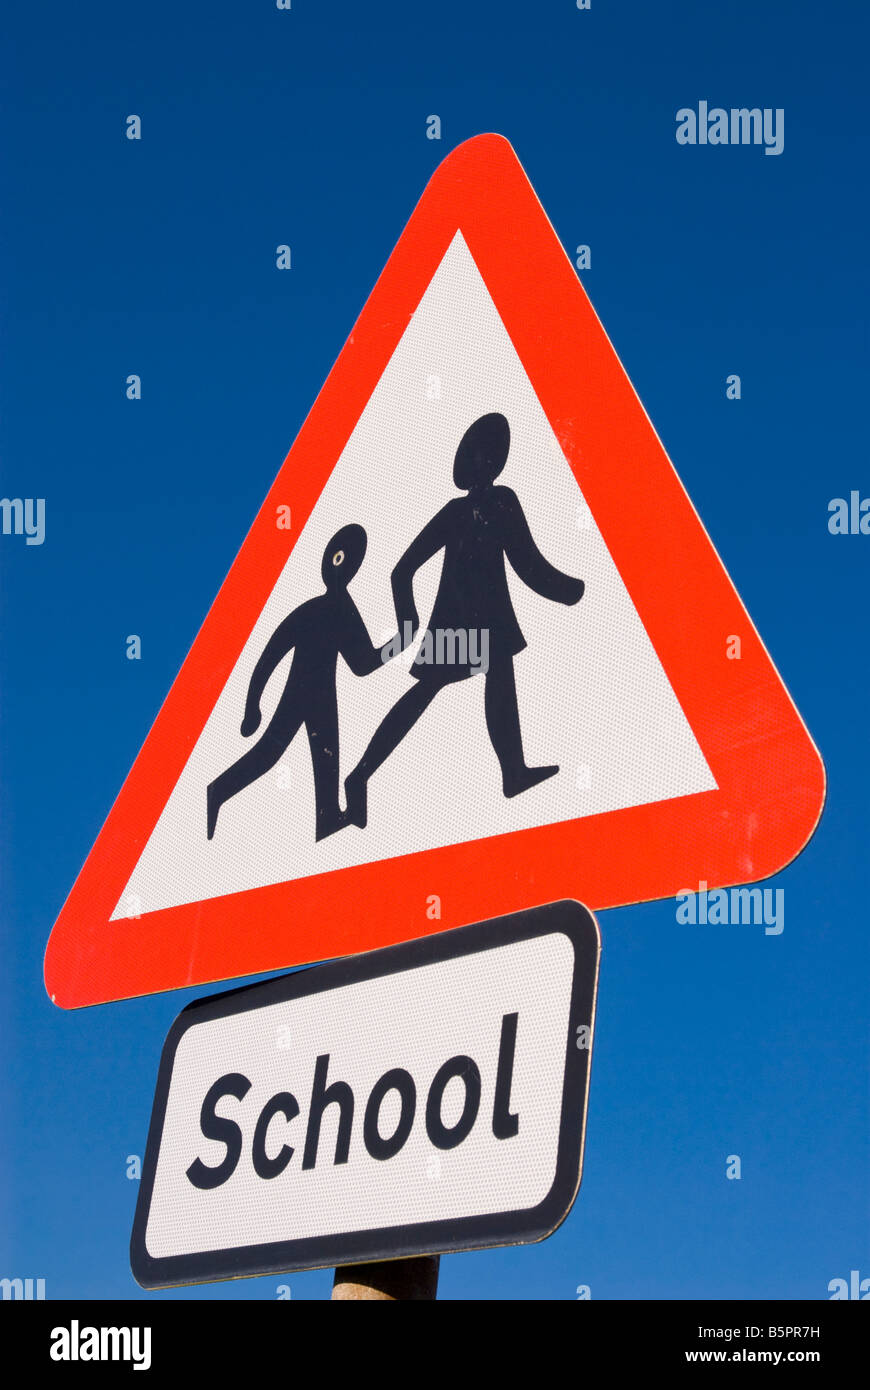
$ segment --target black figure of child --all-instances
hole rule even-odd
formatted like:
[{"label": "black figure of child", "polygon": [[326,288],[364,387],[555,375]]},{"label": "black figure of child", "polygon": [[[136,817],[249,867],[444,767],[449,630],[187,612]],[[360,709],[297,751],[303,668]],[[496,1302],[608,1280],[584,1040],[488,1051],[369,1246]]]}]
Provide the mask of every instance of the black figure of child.
[{"label": "black figure of child", "polygon": [[260,702],[267,682],[281,660],[293,649],[294,655],[287,682],[270,723],[256,744],[209,785],[207,792],[207,836],[212,839],[221,806],[276,765],[304,722],[309,742],[315,789],[315,834],[318,841],[338,829],[345,821],[339,806],[339,738],[336,687],[337,658],[341,655],[355,676],[369,675],[401,648],[395,637],[381,648],[375,648],[347,587],[361,566],[367,546],[366,532],[360,525],[349,525],[336,532],[325,549],[321,569],[325,592],[300,605],[281,622],[267,644],[251,675],[241,733],[245,738],[255,733],[261,722]]},{"label": "black figure of child", "polygon": [[[466,633],[466,651],[476,632],[478,652],[485,633],[489,652],[485,676],[485,714],[488,733],[500,764],[504,796],[513,797],[559,772],[558,765],[528,767],[523,752],[513,660],[526,646],[511,601],[505,569],[505,558],[519,579],[540,596],[569,606],[579,602],[584,592],[584,581],[566,575],[546,561],[534,542],[519,499],[510,488],[493,484],[507,463],[511,432],[506,417],[494,412],[477,419],[465,433],[455,454],[453,482],[468,495],[450,500],[422,530],[393,569],[392,588],[400,632],[406,637],[420,626],[412,589],[415,572],[441,549],[444,553],[439,585],[427,634],[437,651],[439,634]],[[418,682],[399,699],[380,724],[362,758],[346,780],[347,821],[363,828],[367,820],[367,786],[371,777],[397,747],[441,689],[484,669],[469,662],[422,663],[417,657],[411,672]]]}]

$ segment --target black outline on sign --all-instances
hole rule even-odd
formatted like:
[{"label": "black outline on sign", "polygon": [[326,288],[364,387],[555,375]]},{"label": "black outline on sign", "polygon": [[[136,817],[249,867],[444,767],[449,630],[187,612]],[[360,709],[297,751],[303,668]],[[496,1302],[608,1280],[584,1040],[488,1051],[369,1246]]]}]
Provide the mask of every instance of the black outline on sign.
[{"label": "black outline on sign", "polygon": [[[581,1179],[601,936],[594,916],[578,902],[563,900],[379,950],[330,962],[190,1003],[170,1028],[162,1053],[130,1246],[131,1271],[139,1284],[147,1289],[407,1257],[541,1241],[559,1227],[573,1205]],[[556,1171],[552,1188],[535,1208],[381,1228],[168,1257],[153,1258],[146,1249],[145,1237],[175,1054],[182,1036],[196,1024],[449,960],[555,933],[567,935],[574,948],[574,972],[570,1005]],[[580,1024],[591,1025],[590,1048],[577,1049],[575,1031]]]}]

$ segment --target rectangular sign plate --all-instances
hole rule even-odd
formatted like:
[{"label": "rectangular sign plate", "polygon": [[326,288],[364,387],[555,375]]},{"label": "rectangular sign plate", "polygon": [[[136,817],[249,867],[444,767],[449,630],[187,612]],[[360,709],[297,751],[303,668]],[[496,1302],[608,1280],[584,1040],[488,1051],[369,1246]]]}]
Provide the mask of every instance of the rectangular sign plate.
[{"label": "rectangular sign plate", "polygon": [[131,1264],[136,1281],[148,1288],[540,1240],[552,1233],[570,1211],[580,1179],[600,946],[597,922],[580,903],[563,901],[310,969],[192,1003],[177,1017],[164,1045],[131,1244]]}]

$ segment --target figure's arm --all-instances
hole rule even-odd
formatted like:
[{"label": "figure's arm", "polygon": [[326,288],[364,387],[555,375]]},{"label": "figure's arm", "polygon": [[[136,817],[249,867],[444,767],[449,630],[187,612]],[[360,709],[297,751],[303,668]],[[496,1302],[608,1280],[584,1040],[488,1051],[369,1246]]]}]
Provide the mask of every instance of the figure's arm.
[{"label": "figure's arm", "polygon": [[542,597],[570,606],[579,601],[585,590],[584,582],[567,575],[549,563],[536,546],[519,500],[510,488],[502,488],[503,524],[505,554],[516,574],[522,581]]},{"label": "figure's arm", "polygon": [[404,623],[408,621],[414,634],[419,627],[419,619],[413,595],[413,578],[416,572],[443,547],[446,541],[445,517],[449,503],[427,524],[410,545],[393,569],[391,579],[394,602],[400,634],[404,633]]},{"label": "figure's arm", "polygon": [[353,674],[359,676],[369,675],[400,652],[401,646],[398,633],[380,647],[376,647],[371,641],[367,628],[359,612],[351,602],[347,625],[341,641],[340,652]]},{"label": "figure's arm", "polygon": [[261,719],[260,702],[267,683],[279,663],[295,645],[296,637],[295,612],[287,616],[277,627],[256,664],[250,680],[241,732],[244,737],[250,736],[259,726]]}]

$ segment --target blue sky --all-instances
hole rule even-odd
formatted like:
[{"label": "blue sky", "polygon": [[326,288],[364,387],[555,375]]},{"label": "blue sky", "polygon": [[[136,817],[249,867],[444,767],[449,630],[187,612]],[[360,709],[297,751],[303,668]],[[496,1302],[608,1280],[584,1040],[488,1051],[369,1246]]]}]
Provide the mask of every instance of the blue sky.
[{"label": "blue sky", "polygon": [[[2,878],[0,1275],[46,1278],[49,1297],[145,1297],[130,1276],[127,1251],[137,1184],[125,1178],[126,1156],[143,1152],[160,1048],[173,1017],[201,989],[63,1014],[44,995],[41,960],[49,930],[258,507],[433,168],[462,139],[492,129],[510,138],[567,250],[588,242],[593,264],[581,277],[610,337],[823,755],[829,778],[827,809],[809,849],[768,886],[786,889],[785,928],[677,925],[672,900],[601,914],[604,948],[583,1187],[567,1223],[539,1247],[444,1258],[440,1296],[571,1299],[581,1283],[597,1298],[826,1298],[828,1281],[858,1268],[869,1277],[866,859],[868,778],[866,620],[870,537],[829,535],[828,500],[870,487],[862,434],[866,388],[866,187],[862,72],[868,24],[854,3],[738,0],[727,6],[598,0],[584,13],[571,0],[407,6],[397,0],[233,4],[70,7],[53,0],[6,17],[3,89],[0,390],[0,492],[46,499],[46,543],[0,536],[2,651],[0,866]],[[785,109],[785,150],[678,146],[674,113],[699,102]],[[274,1298],[277,1278],[161,1294],[173,1298]],[[294,1299],[328,1296],[329,1272],[291,1276]],[[274,247],[293,244],[293,271],[275,271]],[[129,372],[143,377],[142,402],[124,400]],[[123,138],[130,112],[143,117],[142,142]],[[143,660],[125,659],[127,634],[142,634]],[[726,401],[725,377],[740,373],[743,399]],[[725,1180],[727,1155],[742,1156],[741,1181]],[[425,139],[429,114],[442,116],[442,140]]]}]

